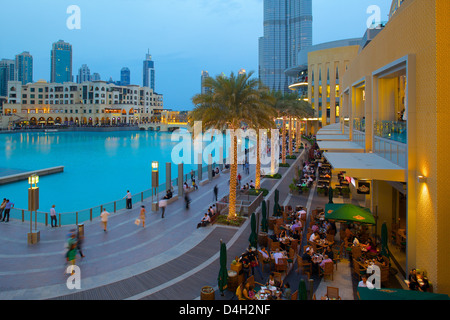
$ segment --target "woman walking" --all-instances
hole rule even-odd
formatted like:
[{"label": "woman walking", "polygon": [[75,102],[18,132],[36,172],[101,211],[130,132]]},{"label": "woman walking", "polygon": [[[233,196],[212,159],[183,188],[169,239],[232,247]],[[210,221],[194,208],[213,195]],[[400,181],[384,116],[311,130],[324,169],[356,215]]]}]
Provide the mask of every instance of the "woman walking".
[{"label": "woman walking", "polygon": [[145,207],[143,204],[141,207],[140,214],[139,218],[142,223],[143,227],[144,229],[145,227],[145,213],[146,215]]}]

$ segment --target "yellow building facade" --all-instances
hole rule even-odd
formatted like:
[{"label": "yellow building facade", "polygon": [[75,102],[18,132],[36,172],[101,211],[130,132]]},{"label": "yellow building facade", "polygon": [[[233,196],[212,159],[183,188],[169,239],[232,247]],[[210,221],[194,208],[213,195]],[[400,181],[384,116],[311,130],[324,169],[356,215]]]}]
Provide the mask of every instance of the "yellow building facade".
[{"label": "yellow building facade", "polygon": [[[379,235],[382,222],[386,222],[390,235],[400,239],[399,245],[404,247],[404,262],[400,252],[393,255],[405,277],[412,268],[425,269],[435,292],[450,294],[450,288],[450,213],[450,197],[448,193],[449,169],[450,107],[448,103],[450,58],[449,33],[450,0],[404,0],[396,10],[385,27],[362,51],[350,60],[341,78],[340,95],[341,102],[340,119],[342,131],[347,126],[351,141],[363,146],[367,155],[380,162],[380,168],[357,172],[354,178],[371,180],[372,192],[367,202],[377,217],[377,231]],[[312,55],[310,72],[314,71],[316,80],[321,69],[322,81],[327,80],[327,70],[330,69],[330,76],[335,65],[325,66],[321,57],[322,67],[315,63]],[[352,154],[348,153],[348,171],[352,173]],[[314,100],[319,101],[320,93],[314,91]],[[329,153],[329,158],[333,166],[334,153]],[[382,162],[387,160],[391,166],[383,167]],[[404,232],[406,239],[402,239],[400,231]],[[350,118],[347,124],[343,118]]]}]

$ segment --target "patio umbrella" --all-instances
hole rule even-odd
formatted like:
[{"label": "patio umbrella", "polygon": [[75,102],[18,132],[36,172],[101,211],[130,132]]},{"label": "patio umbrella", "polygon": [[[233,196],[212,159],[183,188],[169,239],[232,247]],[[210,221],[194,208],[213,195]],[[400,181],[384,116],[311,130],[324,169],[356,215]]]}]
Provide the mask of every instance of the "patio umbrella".
[{"label": "patio umbrella", "polygon": [[299,283],[298,292],[298,299],[301,300],[307,300],[307,293],[306,284],[304,280],[305,279],[301,279]]},{"label": "patio umbrella", "polygon": [[262,214],[261,231],[263,232],[267,232],[268,230],[268,224],[267,215],[266,202],[267,201],[263,200],[261,206]]},{"label": "patio umbrella", "polygon": [[375,224],[375,220],[369,209],[354,205],[350,204],[325,204],[325,219],[330,220],[336,221],[351,222],[362,224],[368,224],[373,225]]},{"label": "patio umbrella", "polygon": [[274,203],[273,216],[277,217],[281,216],[281,208],[278,202],[279,202],[279,191],[277,188],[275,191],[274,199]]},{"label": "patio umbrella", "polygon": [[450,300],[450,297],[446,294],[438,294],[434,293],[417,291],[413,290],[407,290],[388,288],[384,289],[371,289],[360,287],[357,289],[360,300]]},{"label": "patio umbrella", "polygon": [[330,184],[329,189],[329,193],[328,191],[329,199],[329,203],[332,204],[333,204],[333,189]]},{"label": "patio umbrella", "polygon": [[386,222],[384,222],[381,229],[381,254],[384,256],[389,257],[388,242],[388,234]]},{"label": "patio umbrella", "polygon": [[251,218],[251,233],[249,238],[250,246],[256,248],[257,246],[257,242],[256,225],[256,220],[255,213],[252,213]]},{"label": "patio umbrella", "polygon": [[220,252],[220,268],[218,278],[218,286],[222,296],[224,295],[223,293],[227,286],[228,279],[227,262],[227,253],[226,244],[221,241]]}]

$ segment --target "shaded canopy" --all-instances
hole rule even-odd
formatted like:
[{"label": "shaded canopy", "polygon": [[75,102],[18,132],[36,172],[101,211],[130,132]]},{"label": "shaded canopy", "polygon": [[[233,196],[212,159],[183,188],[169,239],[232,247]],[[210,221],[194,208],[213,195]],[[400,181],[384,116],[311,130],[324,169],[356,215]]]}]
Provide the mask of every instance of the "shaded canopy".
[{"label": "shaded canopy", "polygon": [[358,206],[351,204],[329,204],[331,203],[325,205],[325,219],[328,220],[338,221],[351,222],[362,224],[368,224],[375,225],[375,219],[371,213],[369,209]]}]

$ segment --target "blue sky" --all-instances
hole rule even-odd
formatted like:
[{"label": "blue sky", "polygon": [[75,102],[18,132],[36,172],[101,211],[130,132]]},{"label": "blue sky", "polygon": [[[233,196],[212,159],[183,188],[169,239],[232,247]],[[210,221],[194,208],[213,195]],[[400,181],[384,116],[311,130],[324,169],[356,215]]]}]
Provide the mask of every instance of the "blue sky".
[{"label": "blue sky", "polygon": [[[131,71],[131,82],[142,86],[142,62],[149,49],[155,63],[156,73],[156,91],[164,95],[165,107],[177,110],[188,110],[192,108],[191,97],[200,91],[200,76],[202,70],[207,70],[212,76],[222,73],[236,72],[241,68],[258,73],[258,38],[263,35],[263,0],[69,0],[17,0],[13,1],[2,1],[2,10],[0,46],[0,58],[11,58],[24,51],[29,51],[34,56],[34,81],[50,79],[50,52],[52,43],[61,39],[73,44],[73,68],[75,77],[81,64],[87,64],[92,72],[99,72],[103,80],[119,80],[121,68],[127,66]],[[313,0],[313,44],[348,38],[360,37],[364,34],[369,16],[366,11],[370,5],[378,5],[381,10],[381,20],[386,21],[391,0]],[[69,5],[78,5],[81,11],[81,30],[69,30],[65,24],[70,15],[66,12]]]}]

